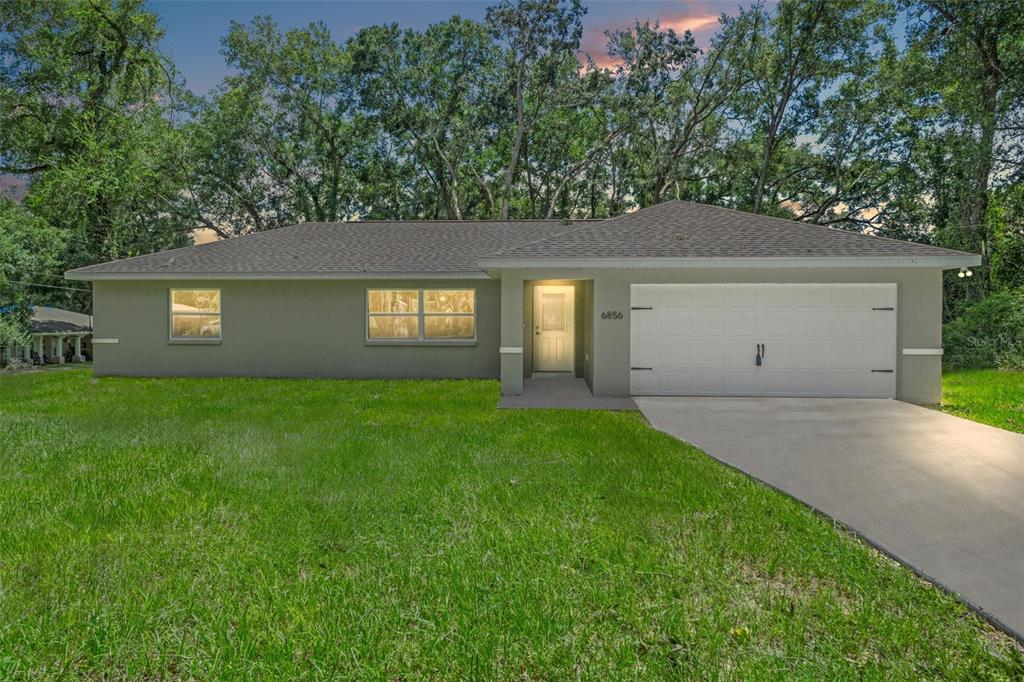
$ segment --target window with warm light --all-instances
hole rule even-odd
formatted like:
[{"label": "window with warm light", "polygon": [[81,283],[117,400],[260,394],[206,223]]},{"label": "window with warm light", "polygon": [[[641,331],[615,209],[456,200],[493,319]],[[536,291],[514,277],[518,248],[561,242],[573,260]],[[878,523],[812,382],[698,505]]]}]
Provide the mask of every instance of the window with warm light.
[{"label": "window with warm light", "polygon": [[221,336],[221,293],[219,289],[170,289],[170,339],[175,340],[219,340]]},{"label": "window with warm light", "polygon": [[367,339],[371,341],[445,342],[474,341],[476,337],[475,310],[475,289],[372,289],[367,291]]}]

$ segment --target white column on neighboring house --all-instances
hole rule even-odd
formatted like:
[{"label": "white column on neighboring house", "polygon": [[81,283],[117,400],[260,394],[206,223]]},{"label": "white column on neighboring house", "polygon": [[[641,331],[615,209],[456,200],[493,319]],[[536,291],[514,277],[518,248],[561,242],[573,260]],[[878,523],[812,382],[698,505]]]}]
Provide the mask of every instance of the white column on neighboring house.
[{"label": "white column on neighboring house", "polygon": [[57,360],[57,364],[64,364],[65,361],[64,356],[64,338],[61,336],[55,336],[55,353]]},{"label": "white column on neighboring house", "polygon": [[41,363],[43,362],[44,348],[44,337],[36,335],[38,336],[33,337],[33,342],[38,361]]},{"label": "white column on neighboring house", "polygon": [[74,337],[74,362],[84,362],[84,358],[82,354],[81,346],[82,338],[79,334]]},{"label": "white column on neighboring house", "polygon": [[23,360],[27,363],[31,363],[31,350],[32,352],[31,344],[27,344],[22,347],[23,353]]}]

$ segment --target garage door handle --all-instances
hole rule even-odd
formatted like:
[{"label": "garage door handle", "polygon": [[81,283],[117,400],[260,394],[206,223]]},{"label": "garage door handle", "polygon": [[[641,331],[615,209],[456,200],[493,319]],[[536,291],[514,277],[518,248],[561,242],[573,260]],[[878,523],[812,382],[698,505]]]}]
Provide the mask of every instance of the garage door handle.
[{"label": "garage door handle", "polygon": [[632,367],[631,365],[630,369],[633,371],[651,371],[654,369],[651,367]]},{"label": "garage door handle", "polygon": [[631,306],[631,310],[653,310],[653,307],[633,306]]},{"label": "garage door handle", "polygon": [[874,373],[892,373],[895,371],[892,369],[872,369],[871,372]]},{"label": "garage door handle", "polygon": [[872,310],[875,311],[893,311],[895,307],[873,307]]}]

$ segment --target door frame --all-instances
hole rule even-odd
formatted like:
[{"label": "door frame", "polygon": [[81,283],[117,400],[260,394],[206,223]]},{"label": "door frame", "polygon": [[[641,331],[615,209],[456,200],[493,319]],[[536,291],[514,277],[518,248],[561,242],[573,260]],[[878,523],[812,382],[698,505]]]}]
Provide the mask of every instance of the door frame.
[{"label": "door frame", "polygon": [[[576,333],[576,285],[572,283],[566,284],[542,284],[538,283],[533,286],[532,326],[530,330],[532,351],[532,366],[531,371],[535,373],[544,372],[567,372],[575,374]],[[541,313],[540,298],[545,291],[549,293],[553,290],[565,292],[567,309],[566,313],[568,357],[568,367],[564,369],[552,370],[539,368],[539,321]]]}]

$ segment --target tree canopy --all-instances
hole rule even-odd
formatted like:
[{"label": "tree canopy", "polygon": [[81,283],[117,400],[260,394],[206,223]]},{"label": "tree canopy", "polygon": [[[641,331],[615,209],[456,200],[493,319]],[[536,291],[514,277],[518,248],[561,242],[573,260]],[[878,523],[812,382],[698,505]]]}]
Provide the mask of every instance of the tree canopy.
[{"label": "tree canopy", "polygon": [[[321,23],[284,30],[269,16],[226,26],[221,48],[232,73],[212,92],[197,96],[183,87],[172,62],[160,49],[160,18],[140,0],[0,0],[0,172],[27,178],[29,191],[19,210],[57,243],[62,268],[186,244],[199,228],[225,238],[295,222],[358,219],[604,217],[676,197],[980,252],[984,263],[971,280],[947,282],[947,312],[1024,281],[1024,16],[1016,0],[782,0],[770,9],[758,2],[721,16],[716,33],[706,44],[650,21],[608,32],[600,55],[580,52],[586,8],[579,0],[496,0],[481,22],[456,16],[418,31],[392,24],[367,27],[340,41]],[[35,296],[88,307],[88,296],[54,289]],[[6,269],[22,278],[32,273],[8,262]]]}]

